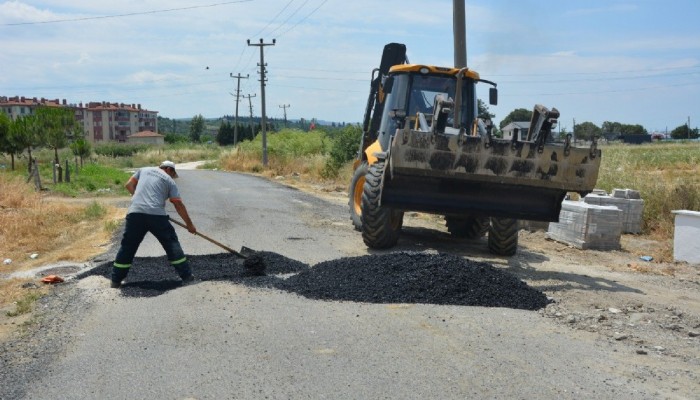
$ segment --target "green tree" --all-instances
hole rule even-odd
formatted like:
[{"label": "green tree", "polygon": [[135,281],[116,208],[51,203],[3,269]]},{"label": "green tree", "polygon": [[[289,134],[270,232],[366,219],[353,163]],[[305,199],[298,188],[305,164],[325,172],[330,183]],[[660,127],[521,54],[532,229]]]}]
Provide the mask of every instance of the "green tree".
[{"label": "green tree", "polygon": [[531,121],[532,117],[532,110],[528,110],[524,108],[516,109],[510,113],[500,122],[499,126],[501,130],[506,126],[512,122],[521,122],[525,121],[527,122]]},{"label": "green tree", "polygon": [[195,143],[199,143],[201,136],[204,131],[205,127],[205,118],[200,114],[193,117],[190,126],[190,140]]},{"label": "green tree", "polygon": [[[222,146],[234,144],[234,136],[235,134],[233,125],[227,121],[226,122],[222,122],[218,131],[216,138],[217,143]],[[241,128],[239,124],[239,132]]]},{"label": "green tree", "polygon": [[92,147],[90,142],[85,139],[84,137],[80,137],[71,143],[69,147],[74,155],[80,159],[80,165],[82,168],[84,158],[89,157],[92,151]]},{"label": "green tree", "polygon": [[603,131],[598,126],[591,122],[583,122],[576,125],[574,135],[576,140],[590,140],[594,137],[600,137]]},{"label": "green tree", "polygon": [[74,112],[71,108],[38,107],[35,112],[40,128],[43,132],[42,136],[43,144],[54,151],[54,163],[59,165],[58,150],[68,146],[69,140],[73,138],[76,132],[80,132],[78,123],[75,119]]},{"label": "green tree", "polygon": [[698,128],[690,129],[686,123],[675,128],[671,132],[671,137],[674,139],[697,139],[700,135]]},{"label": "green tree", "polygon": [[33,158],[32,153],[32,149],[40,145],[42,141],[41,136],[41,130],[36,115],[24,115],[26,116],[21,116],[14,120],[10,126],[10,139],[15,146],[20,149],[27,149],[28,157],[28,172],[31,172]]},{"label": "green tree", "polygon": [[478,113],[477,117],[483,120],[491,120],[495,118],[495,114],[489,112],[488,106],[480,99],[477,100],[478,104]]}]

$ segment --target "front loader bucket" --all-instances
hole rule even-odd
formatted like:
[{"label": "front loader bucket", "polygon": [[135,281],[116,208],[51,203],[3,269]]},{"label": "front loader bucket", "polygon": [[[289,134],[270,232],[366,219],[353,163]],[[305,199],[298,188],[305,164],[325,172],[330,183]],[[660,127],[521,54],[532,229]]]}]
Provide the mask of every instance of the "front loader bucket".
[{"label": "front loader bucket", "polygon": [[576,148],[568,144],[538,144],[534,142],[491,139],[487,137],[425,132],[405,129],[397,132],[390,147],[388,168],[385,173],[381,198],[381,205],[398,209],[420,211],[449,215],[475,215],[546,221],[557,221],[562,202],[567,192],[588,193],[594,189],[600,164],[600,151],[594,145],[590,148]]}]

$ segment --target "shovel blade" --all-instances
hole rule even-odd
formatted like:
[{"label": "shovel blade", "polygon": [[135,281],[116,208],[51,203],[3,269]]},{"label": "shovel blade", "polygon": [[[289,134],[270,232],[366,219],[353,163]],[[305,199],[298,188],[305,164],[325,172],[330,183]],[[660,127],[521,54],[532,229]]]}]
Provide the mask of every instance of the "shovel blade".
[{"label": "shovel blade", "polygon": [[240,255],[241,253],[244,257],[248,257],[253,255],[258,252],[250,248],[243,246],[240,250]]}]

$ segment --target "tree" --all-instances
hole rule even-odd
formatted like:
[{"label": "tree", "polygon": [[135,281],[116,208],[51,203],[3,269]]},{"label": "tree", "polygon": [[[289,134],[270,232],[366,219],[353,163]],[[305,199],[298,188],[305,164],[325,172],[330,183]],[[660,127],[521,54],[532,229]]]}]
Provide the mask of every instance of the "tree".
[{"label": "tree", "polygon": [[592,122],[583,122],[575,125],[575,140],[590,140],[594,137],[600,137],[602,133],[602,130]]},{"label": "tree", "polygon": [[43,141],[46,146],[54,150],[54,163],[59,165],[58,150],[64,148],[68,145],[70,139],[74,137],[75,133],[80,131],[72,109],[68,108],[38,107],[35,112],[40,128],[43,132]]},{"label": "tree", "polygon": [[647,130],[642,126],[638,124],[632,125],[626,124],[622,124],[621,129],[621,133],[625,135],[644,135],[648,134]]},{"label": "tree", "polygon": [[[234,143],[234,137],[235,135],[234,128],[231,123],[227,122],[222,122],[218,131],[216,138],[217,143],[222,146],[230,145]],[[240,125],[239,128],[240,131]]]},{"label": "tree", "polygon": [[32,157],[32,148],[41,145],[41,130],[37,119],[35,115],[27,115],[25,116],[21,116],[14,120],[10,126],[10,139],[15,146],[20,149],[27,149],[28,155],[28,172],[31,172],[33,158]]},{"label": "tree", "polygon": [[686,123],[675,128],[671,132],[671,137],[674,139],[697,139],[700,135],[698,128],[690,129]]},{"label": "tree", "polygon": [[11,120],[5,113],[0,111],[0,153],[6,153],[10,155],[11,159],[12,170],[14,170],[14,157],[15,151],[11,141],[10,132]]},{"label": "tree", "polygon": [[70,144],[70,148],[72,152],[75,156],[79,157],[80,161],[80,165],[82,168],[84,158],[89,157],[92,151],[92,147],[89,141],[85,140],[85,137],[80,137]]},{"label": "tree", "polygon": [[205,118],[200,114],[193,117],[191,122],[190,129],[190,140],[195,143],[198,143],[205,128]]},{"label": "tree", "polygon": [[533,111],[522,108],[518,108],[520,109],[516,109],[510,113],[501,121],[499,125],[500,129],[502,129],[506,126],[512,122],[520,122],[525,121],[529,122],[532,118]]},{"label": "tree", "polygon": [[478,113],[477,117],[483,120],[491,120],[495,118],[495,114],[490,113],[487,105],[480,99],[477,100],[478,104]]}]

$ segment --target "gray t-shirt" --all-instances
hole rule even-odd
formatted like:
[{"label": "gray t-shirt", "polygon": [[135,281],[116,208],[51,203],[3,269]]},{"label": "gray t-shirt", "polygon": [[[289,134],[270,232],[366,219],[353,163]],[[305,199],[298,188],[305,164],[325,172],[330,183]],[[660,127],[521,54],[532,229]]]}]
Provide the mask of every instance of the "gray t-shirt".
[{"label": "gray t-shirt", "polygon": [[137,170],[131,178],[137,181],[136,187],[128,213],[143,213],[153,215],[167,215],[165,208],[165,202],[169,199],[172,201],[180,201],[180,193],[174,180],[164,171],[157,167],[146,167]]}]

